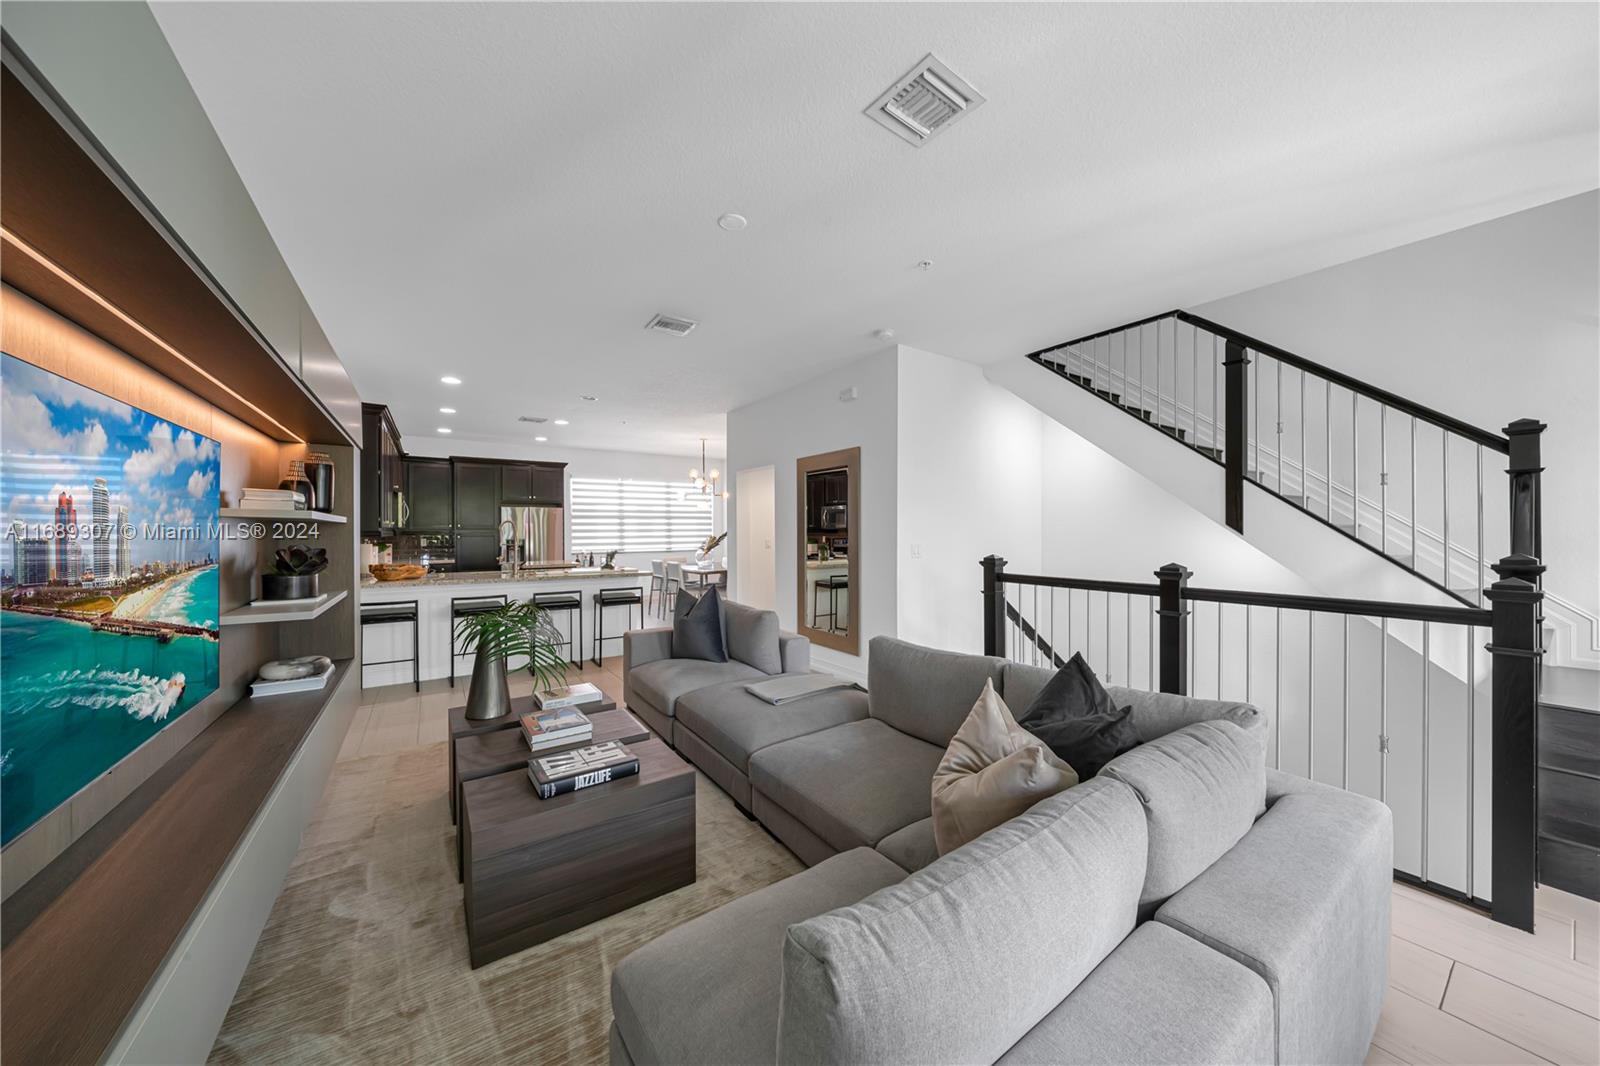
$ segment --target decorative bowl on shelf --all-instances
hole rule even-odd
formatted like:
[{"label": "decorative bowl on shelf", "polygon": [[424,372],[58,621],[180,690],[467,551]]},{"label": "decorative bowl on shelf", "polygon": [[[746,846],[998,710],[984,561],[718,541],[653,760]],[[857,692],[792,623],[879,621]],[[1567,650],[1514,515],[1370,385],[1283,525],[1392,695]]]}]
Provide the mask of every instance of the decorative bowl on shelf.
[{"label": "decorative bowl on shelf", "polygon": [[428,571],[426,567],[413,564],[373,564],[369,568],[374,578],[381,582],[387,582],[418,579],[425,576]]}]

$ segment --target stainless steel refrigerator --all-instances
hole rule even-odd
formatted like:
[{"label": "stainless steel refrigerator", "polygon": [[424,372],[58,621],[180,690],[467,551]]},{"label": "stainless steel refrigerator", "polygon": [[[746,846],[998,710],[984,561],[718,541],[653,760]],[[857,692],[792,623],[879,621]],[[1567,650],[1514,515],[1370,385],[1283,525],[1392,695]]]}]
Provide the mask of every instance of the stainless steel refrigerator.
[{"label": "stainless steel refrigerator", "polygon": [[566,558],[564,530],[564,508],[556,506],[515,505],[502,507],[499,531],[503,559],[523,568],[571,564]]}]

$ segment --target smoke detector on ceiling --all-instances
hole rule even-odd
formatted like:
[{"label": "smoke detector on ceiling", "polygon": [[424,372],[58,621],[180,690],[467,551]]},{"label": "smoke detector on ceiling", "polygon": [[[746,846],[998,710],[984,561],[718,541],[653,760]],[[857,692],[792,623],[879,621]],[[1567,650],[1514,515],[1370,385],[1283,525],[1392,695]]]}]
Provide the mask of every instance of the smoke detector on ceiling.
[{"label": "smoke detector on ceiling", "polygon": [[985,102],[986,98],[971,85],[930,53],[867,108],[864,114],[914,146],[921,146]]},{"label": "smoke detector on ceiling", "polygon": [[646,325],[646,330],[660,332],[679,337],[685,336],[698,325],[696,321],[658,313]]}]

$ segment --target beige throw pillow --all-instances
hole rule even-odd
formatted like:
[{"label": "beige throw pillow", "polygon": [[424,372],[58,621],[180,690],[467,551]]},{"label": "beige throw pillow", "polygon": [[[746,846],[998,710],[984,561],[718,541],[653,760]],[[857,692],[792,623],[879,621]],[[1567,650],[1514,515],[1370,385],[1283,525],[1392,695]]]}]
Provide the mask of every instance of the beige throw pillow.
[{"label": "beige throw pillow", "polygon": [[932,779],[932,811],[936,844],[942,856],[1018,815],[1042,799],[1078,784],[1078,775],[1071,766],[1053,754],[1047,746],[1020,726],[988,680],[983,692],[948,747]]}]

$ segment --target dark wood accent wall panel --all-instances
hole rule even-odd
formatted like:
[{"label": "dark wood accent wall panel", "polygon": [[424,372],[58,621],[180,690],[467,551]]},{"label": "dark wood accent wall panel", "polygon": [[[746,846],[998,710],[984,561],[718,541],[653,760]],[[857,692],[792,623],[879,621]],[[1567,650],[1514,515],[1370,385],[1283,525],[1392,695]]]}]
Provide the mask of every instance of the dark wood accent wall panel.
[{"label": "dark wood accent wall panel", "polygon": [[[141,324],[197,366],[175,357],[9,240],[0,259],[0,277],[17,289],[74,320],[237,419],[280,440],[340,440],[345,431],[297,381],[297,371],[264,346],[243,319],[178,250],[8,67],[0,75],[0,222],[7,231]],[[226,367],[223,373],[206,373],[204,367]]]}]

